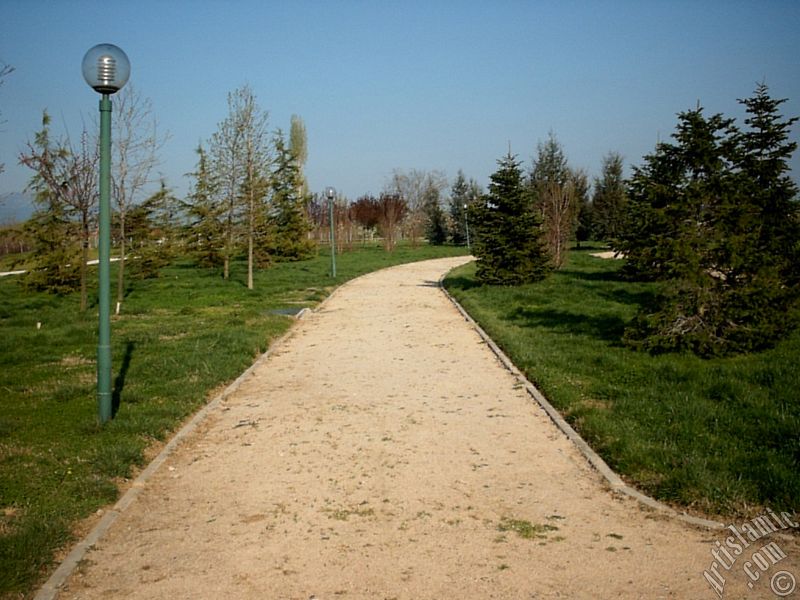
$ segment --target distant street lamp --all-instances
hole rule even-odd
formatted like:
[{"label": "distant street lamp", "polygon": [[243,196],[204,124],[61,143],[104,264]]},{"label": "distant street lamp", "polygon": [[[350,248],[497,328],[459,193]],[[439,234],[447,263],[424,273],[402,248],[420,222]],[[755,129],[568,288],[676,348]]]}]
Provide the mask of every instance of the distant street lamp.
[{"label": "distant street lamp", "polygon": [[468,251],[471,253],[470,236],[469,232],[468,217],[468,204],[464,203],[464,217],[465,221],[466,239]]},{"label": "distant street lamp", "polygon": [[336,276],[335,242],[334,219],[334,201],[336,193],[334,188],[329,186],[325,189],[325,194],[329,202],[330,239],[331,251],[331,276],[335,278]]},{"label": "distant street lamp", "polygon": [[130,63],[125,53],[115,45],[107,44],[99,44],[90,49],[85,55],[82,62],[82,70],[83,76],[89,86],[102,95],[99,105],[100,114],[99,233],[98,249],[99,253],[98,276],[99,325],[98,336],[97,385],[98,414],[101,424],[109,421],[112,417],[110,322],[110,174],[111,152],[111,120],[112,104],[109,96],[117,92],[127,83],[130,73]]}]

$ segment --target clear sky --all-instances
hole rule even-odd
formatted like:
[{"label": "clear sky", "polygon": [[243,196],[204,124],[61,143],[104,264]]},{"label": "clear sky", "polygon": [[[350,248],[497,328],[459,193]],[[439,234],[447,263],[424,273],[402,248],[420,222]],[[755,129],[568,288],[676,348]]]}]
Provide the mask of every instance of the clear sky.
[{"label": "clear sky", "polygon": [[[79,134],[83,122],[94,124],[99,96],[83,82],[80,66],[84,53],[96,43],[111,42],[124,49],[132,63],[131,83],[151,101],[161,129],[171,132],[158,170],[181,196],[190,184],[184,174],[195,169],[197,143],[208,139],[227,112],[226,93],[249,82],[261,106],[270,112],[270,126],[288,131],[291,114],[301,115],[308,131],[309,153],[306,173],[313,192],[331,184],[352,199],[364,193],[379,193],[394,169],[439,169],[453,179],[459,168],[484,185],[509,146],[529,166],[537,145],[553,130],[572,164],[598,176],[603,154],[620,151],[628,165],[640,163],[642,156],[674,131],[677,113],[701,103],[709,113],[742,116],[737,99],[750,96],[757,82],[766,81],[774,97],[788,97],[783,114],[800,116],[800,3],[796,0],[621,0],[589,1],[308,0],[258,1],[233,0],[89,1],[0,0],[0,60],[16,68],[0,89],[0,161],[7,165],[0,179],[0,195],[23,189],[31,173],[16,163],[20,152],[39,127],[43,108],[52,113],[54,130]],[[800,172],[800,156],[791,161],[796,180]]]}]

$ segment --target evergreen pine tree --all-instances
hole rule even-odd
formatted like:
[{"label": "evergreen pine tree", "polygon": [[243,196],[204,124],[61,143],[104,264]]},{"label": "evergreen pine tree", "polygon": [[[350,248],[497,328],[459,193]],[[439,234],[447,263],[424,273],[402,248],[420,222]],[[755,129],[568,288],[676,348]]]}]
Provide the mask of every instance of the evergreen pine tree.
[{"label": "evergreen pine tree", "polygon": [[734,122],[718,114],[706,119],[701,108],[680,113],[677,131],[673,136],[676,144],[660,143],[653,154],[646,156],[644,166],[635,168],[629,187],[629,216],[616,248],[627,257],[626,271],[636,278],[661,280],[672,279],[697,270],[703,258],[702,246],[713,225],[712,209],[728,180],[726,137]]},{"label": "evergreen pine tree", "polygon": [[581,249],[581,243],[595,239],[595,233],[594,212],[592,202],[585,196],[578,209],[578,214],[576,231],[575,235],[578,249]]},{"label": "evergreen pine tree", "polygon": [[578,248],[580,248],[580,243],[594,238],[594,215],[592,203],[589,196],[590,186],[587,173],[581,169],[571,171],[571,177],[574,187],[574,197],[577,213],[574,224],[574,233]]},{"label": "evergreen pine tree", "polygon": [[477,259],[477,276],[481,282],[492,284],[515,285],[542,280],[550,270],[549,258],[543,237],[541,217],[533,208],[530,187],[525,184],[519,162],[510,153],[498,162],[499,168],[491,177],[488,194],[481,198],[481,204],[474,209],[474,234],[473,253]]},{"label": "evergreen pine tree", "polygon": [[128,223],[127,232],[131,240],[131,250],[137,258],[129,263],[132,276],[139,279],[153,278],[158,277],[160,269],[168,265],[176,255],[174,240],[174,217],[177,201],[162,179],[159,190],[139,204],[131,208],[128,214]]},{"label": "evergreen pine tree", "polygon": [[760,84],[751,98],[740,101],[747,109],[746,130],[734,132],[731,145],[734,173],[731,183],[736,192],[717,207],[717,235],[715,239],[715,270],[721,274],[726,284],[724,301],[728,345],[735,351],[755,349],[771,346],[796,326],[797,313],[794,309],[800,296],[800,255],[798,244],[800,237],[800,213],[797,200],[798,187],[789,176],[788,162],[798,145],[788,140],[791,127],[798,118],[783,119],[778,109],[785,100],[771,99],[766,85]]},{"label": "evergreen pine tree", "polygon": [[271,206],[269,197],[270,191],[270,180],[271,174],[253,171],[252,177],[248,174],[243,183],[240,195],[249,201],[252,192],[252,197],[255,201],[253,208],[253,256],[254,266],[261,269],[268,268],[272,263],[275,257],[275,229],[274,216],[271,212]]},{"label": "evergreen pine tree", "polygon": [[196,150],[198,161],[196,171],[188,175],[194,178],[194,184],[184,204],[189,220],[189,227],[187,231],[187,246],[191,255],[200,267],[221,267],[224,261],[223,254],[223,248],[225,243],[224,232],[224,206],[217,200],[216,185],[209,163],[208,156],[201,143]]},{"label": "evergreen pine tree", "polygon": [[724,333],[720,329],[722,280],[713,263],[711,253],[715,231],[715,205],[732,192],[726,156],[726,138],[733,121],[718,114],[707,119],[699,107],[680,114],[674,144],[661,143],[654,154],[645,157],[645,167],[635,169],[630,189],[632,223],[621,239],[620,249],[626,254],[628,272],[641,278],[654,279],[667,282],[651,307],[646,307],[626,333],[626,340],[632,345],[655,351],[686,349],[704,355],[716,353],[724,344]]},{"label": "evergreen pine tree", "polygon": [[300,174],[297,162],[290,149],[285,142],[282,132],[278,131],[274,139],[275,158],[271,181],[272,197],[270,213],[274,236],[270,244],[273,254],[278,258],[284,260],[300,260],[310,257],[313,253],[313,244],[308,235],[311,228],[304,210],[304,199],[300,195]]},{"label": "evergreen pine tree", "polygon": [[622,232],[626,214],[627,197],[623,175],[623,160],[621,154],[610,152],[603,159],[601,177],[595,179],[593,202],[594,232],[597,239],[612,242],[617,239]]},{"label": "evergreen pine tree", "polygon": [[555,133],[551,131],[546,142],[537,144],[537,155],[530,176],[530,184],[535,194],[538,187],[549,182],[555,182],[564,187],[570,179],[570,171],[567,159]]},{"label": "evergreen pine tree", "polygon": [[751,202],[759,218],[756,246],[764,256],[758,257],[761,263],[767,258],[789,287],[800,285],[800,246],[798,200],[798,187],[789,175],[788,161],[797,148],[797,143],[788,141],[791,126],[798,121],[797,116],[784,120],[777,110],[787,99],[773,99],[769,95],[767,86],[762,83],[757,86],[753,97],[738,101],[746,106],[748,117],[744,120],[749,129],[737,137],[737,153],[734,159],[742,174],[742,184],[748,186],[745,198]]},{"label": "evergreen pine tree", "polygon": [[648,156],[644,167],[636,170],[629,189],[633,218],[621,241],[632,271],[641,276],[649,274],[665,282],[654,304],[641,313],[625,337],[633,345],[656,351],[688,349],[705,357],[768,348],[794,328],[798,294],[796,241],[800,235],[795,185],[787,176],[787,161],[796,146],[788,141],[788,131],[794,119],[783,120],[776,110],[781,102],[770,99],[764,87],[759,87],[753,99],[742,101],[747,107],[749,131],[741,132],[719,114],[705,119],[700,108],[681,114],[674,144],[661,144],[654,155]]},{"label": "evergreen pine tree", "polygon": [[455,245],[465,245],[468,240],[467,230],[469,226],[469,211],[481,195],[481,188],[474,179],[467,180],[462,170],[459,170],[456,178],[452,186],[448,206],[447,222],[448,228],[448,239]]},{"label": "evergreen pine tree", "polygon": [[29,289],[63,295],[73,292],[80,287],[80,265],[81,255],[77,241],[77,226],[69,217],[65,206],[57,201],[53,195],[44,189],[36,192],[34,200],[37,209],[25,225],[25,233],[34,241],[34,249],[32,257],[32,266],[21,280],[22,284]]},{"label": "evergreen pine tree", "polygon": [[466,229],[467,223],[465,219],[465,206],[467,206],[474,200],[469,195],[470,189],[463,171],[459,170],[451,189],[449,206],[450,228],[450,241],[455,245],[462,245],[466,244]]},{"label": "evergreen pine tree", "polygon": [[447,240],[447,233],[446,218],[440,202],[439,190],[436,188],[430,188],[426,195],[426,210],[427,214],[426,235],[429,244],[434,245],[443,245]]},{"label": "evergreen pine tree", "polygon": [[27,288],[58,294],[66,294],[79,289],[81,282],[81,260],[79,228],[72,218],[73,208],[65,201],[64,192],[69,186],[67,179],[73,176],[69,168],[70,151],[63,143],[54,143],[50,138],[50,116],[44,111],[42,119],[42,130],[36,133],[33,145],[29,145],[30,153],[21,155],[21,163],[30,167],[35,173],[26,189],[34,192],[35,212],[26,224],[25,231],[34,240],[33,264],[21,281]]}]

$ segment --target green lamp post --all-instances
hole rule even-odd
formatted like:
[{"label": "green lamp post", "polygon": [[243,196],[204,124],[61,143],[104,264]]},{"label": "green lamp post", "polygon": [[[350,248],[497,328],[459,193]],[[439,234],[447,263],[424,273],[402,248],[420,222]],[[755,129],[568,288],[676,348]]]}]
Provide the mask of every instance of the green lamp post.
[{"label": "green lamp post", "polygon": [[330,239],[331,249],[331,276],[336,278],[335,239],[334,212],[334,201],[336,192],[334,188],[329,186],[325,189],[325,194],[329,202]]},{"label": "green lamp post", "polygon": [[463,205],[464,211],[465,226],[466,236],[466,241],[468,252],[472,253],[471,252],[470,238],[468,218],[468,211],[469,207],[466,203]]},{"label": "green lamp post", "polygon": [[89,86],[102,95],[99,106],[100,112],[100,162],[99,185],[100,202],[99,211],[99,243],[98,285],[99,317],[97,371],[97,392],[99,421],[103,424],[111,419],[112,413],[110,325],[110,231],[111,219],[110,196],[111,130],[111,119],[112,105],[110,97],[124,86],[130,76],[130,63],[125,53],[119,47],[109,44],[99,44],[90,49],[85,55],[82,62],[83,76]]}]

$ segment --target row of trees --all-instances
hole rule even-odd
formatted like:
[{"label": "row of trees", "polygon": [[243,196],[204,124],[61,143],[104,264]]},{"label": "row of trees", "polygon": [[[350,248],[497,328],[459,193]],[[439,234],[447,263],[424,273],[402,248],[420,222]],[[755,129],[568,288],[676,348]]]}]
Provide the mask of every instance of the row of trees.
[{"label": "row of trees", "polygon": [[529,172],[525,173],[520,162],[510,152],[498,162],[500,167],[491,177],[488,194],[482,197],[474,212],[476,246],[475,253],[478,258],[478,276],[484,283],[513,285],[541,280],[552,268],[561,268],[565,262],[570,241],[577,235],[580,241],[592,236],[591,208],[588,177],[585,171],[570,167],[564,152],[555,135],[551,132],[546,142],[538,144],[536,157]]},{"label": "row of trees", "polygon": [[[149,100],[142,98],[133,86],[128,86],[114,98],[112,181],[114,240],[119,252],[117,311],[125,297],[128,268],[132,277],[152,277],[180,251],[193,257],[203,267],[219,268],[223,277],[229,279],[233,259],[244,254],[247,261],[247,286],[253,288],[255,269],[267,267],[273,260],[299,260],[310,256],[315,248],[314,233],[321,242],[329,230],[327,200],[310,193],[303,171],[307,155],[306,130],[301,118],[292,116],[288,141],[280,129],[270,131],[268,117],[247,85],[228,94],[228,113],[208,140],[198,145],[196,170],[188,174],[192,183],[187,197],[178,200],[163,181],[157,192],[145,195],[152,185],[159,152],[169,135],[159,132]],[[34,171],[28,190],[33,192],[37,210],[26,226],[25,234],[34,244],[33,266],[23,281],[32,288],[61,293],[81,288],[81,310],[88,304],[86,263],[96,234],[98,147],[95,139],[84,130],[77,145],[68,137],[52,138],[49,116],[45,111],[40,129],[19,160]],[[392,250],[401,236],[418,245],[424,237],[433,243],[466,242],[466,208],[481,194],[478,185],[460,172],[453,186],[449,206],[444,206],[447,181],[441,171],[395,170],[379,197],[365,196],[350,204],[345,198],[337,199],[334,214],[339,249],[350,247],[356,238],[381,234],[386,250]]]},{"label": "row of trees", "polygon": [[[537,281],[564,265],[570,240],[604,239],[627,258],[625,272],[631,277],[663,282],[662,292],[626,331],[627,343],[653,351],[688,349],[707,356],[767,347],[793,327],[799,280],[797,187],[788,175],[788,159],[797,147],[787,139],[795,119],[785,119],[778,113],[783,100],[773,100],[763,84],[745,104],[748,116],[743,130],[721,114],[706,117],[701,108],[681,113],[673,143],[660,143],[626,182],[621,155],[608,153],[591,195],[587,173],[571,167],[554,134],[541,144],[527,173],[510,151],[499,163],[486,194],[460,171],[448,192],[447,178],[439,171],[395,171],[379,197],[364,196],[351,203],[338,197],[333,218],[340,251],[378,233],[389,251],[403,235],[416,245],[425,237],[431,243],[466,243],[471,226],[480,280],[492,284],[516,284]],[[118,304],[124,297],[125,253],[136,253],[134,275],[151,276],[172,258],[179,245],[203,266],[218,267],[227,280],[234,257],[247,256],[247,286],[253,288],[253,272],[275,260],[306,259],[329,230],[327,200],[309,193],[303,170],[307,154],[305,126],[293,116],[288,141],[281,130],[269,131],[267,115],[247,85],[228,95],[228,114],[205,144],[199,144],[190,194],[179,201],[163,182],[157,192],[141,199],[166,136],[158,133],[151,106],[130,87],[116,99],[113,189],[117,238],[123,260],[119,267]],[[19,160],[35,172],[30,184],[38,209],[26,227],[38,262],[26,278],[27,285],[60,293],[81,288],[81,309],[87,306],[86,266],[97,204],[97,143],[85,130],[78,141],[51,139],[49,115],[43,114],[42,127]]]},{"label": "row of trees", "polygon": [[[97,183],[99,160],[97,140],[84,129],[76,142],[68,137],[54,139],[51,134],[51,119],[45,110],[42,118],[41,129],[20,155],[20,163],[29,167],[34,173],[27,190],[34,193],[35,212],[26,225],[26,233],[34,243],[33,266],[26,275],[25,282],[31,288],[63,293],[81,288],[81,311],[87,307],[87,263],[90,244],[94,234],[98,197]],[[141,97],[133,86],[129,86],[114,102],[114,165],[112,202],[118,241],[122,246],[117,289],[118,306],[122,302],[125,288],[125,244],[129,237],[127,229],[129,212],[141,201],[142,192],[151,180],[151,173],[157,163],[157,153],[168,136],[159,134],[149,101]]]},{"label": "row of trees", "polygon": [[203,266],[221,266],[225,280],[229,278],[232,258],[244,249],[247,257],[247,286],[252,290],[254,268],[268,266],[272,260],[299,260],[311,255],[313,248],[308,236],[311,227],[305,212],[307,186],[303,172],[304,162],[307,156],[305,127],[299,117],[293,116],[288,143],[280,128],[271,133],[268,129],[268,114],[260,108],[250,87],[244,86],[228,95],[228,114],[207,143],[208,150],[201,144],[197,150],[198,157],[197,170],[190,175],[195,182],[185,204],[191,228],[196,235],[191,238],[190,251]]},{"label": "row of trees", "polygon": [[605,239],[626,258],[625,271],[629,277],[662,283],[653,304],[645,307],[624,335],[629,345],[653,351],[689,350],[705,357],[767,348],[796,327],[800,282],[800,217],[796,185],[789,175],[788,161],[797,146],[788,137],[796,118],[783,119],[778,109],[785,100],[771,99],[766,85],[759,85],[751,98],[739,101],[746,107],[745,130],[719,113],[706,118],[701,107],[681,113],[673,143],[660,143],[625,182],[621,157],[613,152],[604,158],[602,176],[595,180],[593,197],[590,202],[586,174],[570,168],[553,134],[540,148],[528,177],[510,151],[491,178],[489,189],[474,211],[478,279],[489,284],[518,284],[542,280],[550,270],[562,266],[569,237]]},{"label": "row of trees", "polygon": [[[132,253],[137,259],[131,263],[134,277],[152,276],[172,258],[179,247],[195,257],[199,265],[219,267],[224,277],[229,279],[231,260],[240,253],[246,253],[248,265],[247,287],[253,288],[253,269],[268,265],[271,260],[295,260],[309,256],[314,245],[308,238],[310,226],[304,210],[308,191],[302,169],[307,155],[305,128],[300,118],[293,115],[288,143],[281,131],[268,131],[268,115],[258,105],[252,90],[247,85],[228,95],[228,114],[205,145],[198,146],[198,161],[190,194],[183,200],[177,199],[163,181],[157,192],[143,196],[153,183],[152,174],[158,163],[158,154],[169,135],[160,133],[149,100],[142,98],[132,85],[127,87],[114,98],[112,184],[114,236],[119,252],[117,311],[125,295],[126,258]],[[23,282],[33,288],[62,294],[80,287],[82,311],[87,306],[87,258],[96,227],[98,161],[98,142],[84,130],[77,144],[68,137],[52,139],[49,114],[43,113],[42,127],[20,156],[20,162],[35,172],[27,189],[33,193],[36,211],[26,225],[26,234],[34,243],[33,265]]]},{"label": "row of trees", "polygon": [[[408,215],[408,203],[397,194],[383,193],[378,197],[365,195],[352,202],[340,195],[335,199],[333,209],[333,222],[337,252],[352,250],[356,241],[360,240],[362,244],[374,239],[376,234],[382,236],[384,247],[388,252],[393,250],[401,234],[400,226]],[[327,198],[320,194],[312,194],[306,206],[306,213],[311,221],[315,239],[320,243],[330,243],[330,210]]]},{"label": "row of trees", "polygon": [[[383,238],[384,247],[391,252],[400,238],[407,239],[414,246],[423,241],[436,245],[451,243],[463,246],[467,240],[466,230],[468,217],[466,207],[474,203],[481,194],[481,189],[473,179],[468,180],[460,170],[447,196],[448,183],[445,175],[438,171],[413,170],[409,171],[395,170],[380,196],[365,195],[352,202],[342,197],[336,199],[334,217],[337,245],[341,248],[351,248],[354,241],[360,237],[363,242],[377,234]],[[307,205],[307,213],[312,224],[315,238],[321,242],[328,242],[329,216],[327,201],[323,196],[311,195]]]}]

